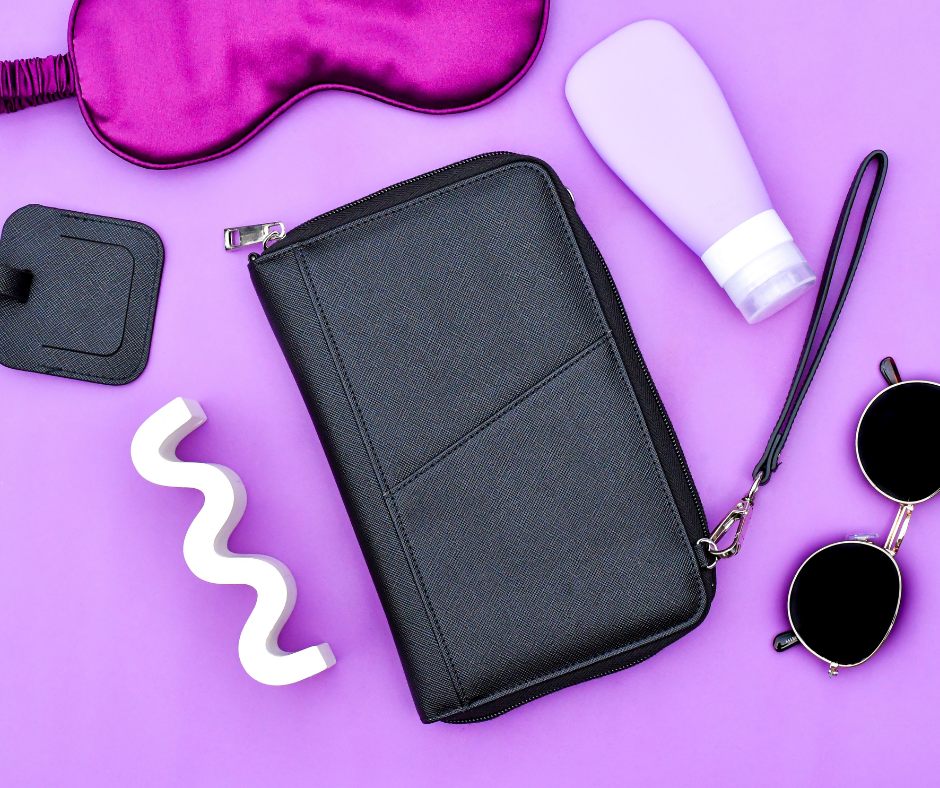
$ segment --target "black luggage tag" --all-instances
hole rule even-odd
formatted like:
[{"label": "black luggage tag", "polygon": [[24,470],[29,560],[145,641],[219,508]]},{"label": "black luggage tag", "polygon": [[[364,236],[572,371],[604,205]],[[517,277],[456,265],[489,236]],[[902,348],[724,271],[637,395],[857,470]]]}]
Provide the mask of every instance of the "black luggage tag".
[{"label": "black luggage tag", "polygon": [[151,228],[140,223],[29,204],[13,213],[5,222],[0,239],[0,363],[11,368],[112,385],[128,384],[141,374],[148,359],[164,255],[162,240]]}]

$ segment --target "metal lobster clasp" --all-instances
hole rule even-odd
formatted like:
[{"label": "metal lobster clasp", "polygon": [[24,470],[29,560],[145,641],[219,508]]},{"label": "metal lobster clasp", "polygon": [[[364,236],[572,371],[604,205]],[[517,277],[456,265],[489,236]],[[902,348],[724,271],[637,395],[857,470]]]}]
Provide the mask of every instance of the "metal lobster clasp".
[{"label": "metal lobster clasp", "polygon": [[[758,473],[749,491],[736,505],[709,535],[698,540],[697,544],[703,544],[714,560],[707,568],[714,568],[718,561],[736,555],[740,550],[743,539],[746,533],[749,516],[754,505],[754,500],[763,477],[763,473]],[[719,543],[734,527],[735,531],[731,544],[724,548],[719,547]]]}]

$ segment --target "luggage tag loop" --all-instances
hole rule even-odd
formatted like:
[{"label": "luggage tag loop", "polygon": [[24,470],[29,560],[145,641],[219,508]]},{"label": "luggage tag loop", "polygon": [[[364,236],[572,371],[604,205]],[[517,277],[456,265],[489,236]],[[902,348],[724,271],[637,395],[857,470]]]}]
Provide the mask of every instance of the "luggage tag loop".
[{"label": "luggage tag loop", "polygon": [[27,269],[18,269],[0,263],[0,298],[9,298],[23,304],[27,302],[33,278],[32,271]]}]

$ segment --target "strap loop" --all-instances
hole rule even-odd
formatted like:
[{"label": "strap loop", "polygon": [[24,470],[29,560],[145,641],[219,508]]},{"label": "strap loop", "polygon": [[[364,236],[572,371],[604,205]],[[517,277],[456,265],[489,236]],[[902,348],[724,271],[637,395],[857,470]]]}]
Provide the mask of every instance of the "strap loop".
[{"label": "strap loop", "polygon": [[0,263],[0,298],[6,297],[25,304],[28,299],[33,276],[32,271],[16,269]]},{"label": "strap loop", "polygon": [[[739,552],[757,490],[767,482],[780,463],[779,457],[788,437],[797,413],[810,386],[845,302],[863,251],[876,207],[883,187],[888,163],[887,155],[882,150],[874,150],[862,161],[847,195],[831,245],[801,355],[783,408],[760,461],[754,469],[752,486],[749,492],[711,533],[696,543],[714,560],[704,568],[712,569],[720,559],[731,557]],[[809,359],[827,301],[830,287],[845,232],[859,187],[871,161],[877,161],[875,180],[862,220],[856,246],[837,300],[824,333],[815,354]],[[729,546],[722,549],[718,542],[735,527],[733,540]]]},{"label": "strap loop", "polygon": [[[801,355],[784,406],[761,459],[754,469],[752,478],[756,480],[762,474],[760,485],[766,484],[780,463],[780,456],[801,405],[820,363],[843,307],[863,252],[876,207],[883,187],[888,165],[888,157],[884,151],[876,150],[870,153],[860,165],[847,195],[832,241]],[[862,220],[853,255],[832,313],[817,350],[810,361],[811,350],[822,318],[843,239],[859,187],[866,171],[873,161],[878,162],[875,179]]]}]

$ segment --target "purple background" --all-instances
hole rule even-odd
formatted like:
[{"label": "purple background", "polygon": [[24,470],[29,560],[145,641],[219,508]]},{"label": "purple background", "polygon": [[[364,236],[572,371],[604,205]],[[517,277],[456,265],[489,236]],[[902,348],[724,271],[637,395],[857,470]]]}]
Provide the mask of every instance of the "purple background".
[{"label": "purple background", "polygon": [[[900,557],[906,593],[894,635],[871,662],[829,680],[824,664],[800,649],[777,656],[770,638],[787,626],[783,600],[792,573],[809,551],[854,531],[886,532],[895,508],[867,485],[853,457],[853,434],[860,410],[882,385],[876,364],[890,352],[907,378],[940,379],[940,266],[938,106],[940,14],[935,4],[819,0],[638,2],[555,0],[545,46],[530,73],[507,95],[481,110],[450,117],[423,116],[341,92],[311,96],[231,157],[179,171],[149,172],[122,161],[95,142],[72,99],[0,118],[0,217],[31,202],[145,221],[163,237],[167,256],[150,364],[137,382],[115,389],[0,368],[0,535],[0,771],[5,785],[133,786],[384,785],[715,785],[935,785],[940,727],[940,586],[937,502],[919,506]],[[248,280],[244,253],[223,253],[220,232],[227,226],[283,219],[290,226],[391,183],[487,150],[506,149],[542,156],[558,170],[608,262],[713,522],[743,493],[789,382],[812,303],[810,296],[759,326],[748,326],[697,259],[610,173],[583,138],[563,98],[563,77],[582,52],[621,26],[650,16],[670,21],[696,46],[724,89],[779,213],[818,272],[851,174],[874,146],[888,150],[892,165],[865,259],[833,342],[784,454],[785,466],[761,495],[743,555],[722,565],[713,612],[699,629],[645,664],[535,701],[496,720],[473,726],[421,725],[415,713],[386,622],[312,425]],[[251,588],[208,585],[193,577],[182,560],[182,537],[202,502],[199,492],[156,487],[137,476],[128,456],[131,436],[146,417],[178,394],[199,399],[210,419],[180,447],[182,458],[228,464],[246,481],[250,504],[230,546],[284,559],[298,581],[298,603],[279,641],[287,651],[328,640],[338,657],[337,667],[297,685],[275,688],[251,681],[237,661],[236,639],[254,601]],[[0,11],[0,56],[8,59],[64,52],[69,0],[4,1]]]}]

